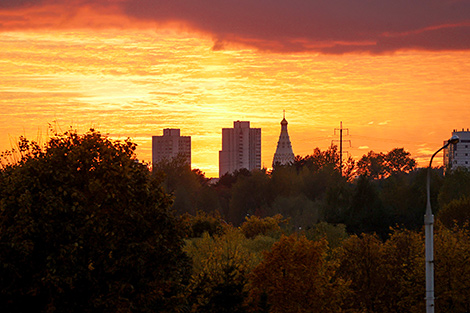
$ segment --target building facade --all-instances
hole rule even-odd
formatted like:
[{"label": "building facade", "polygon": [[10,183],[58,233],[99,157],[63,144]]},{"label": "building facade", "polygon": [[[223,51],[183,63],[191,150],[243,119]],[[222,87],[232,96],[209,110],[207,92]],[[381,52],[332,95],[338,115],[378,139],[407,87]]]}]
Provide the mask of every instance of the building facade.
[{"label": "building facade", "polygon": [[261,168],[261,128],[250,128],[250,121],[234,121],[233,128],[222,128],[222,149],[219,153],[219,177],[221,177],[225,174],[234,172],[243,168],[250,170]]},{"label": "building facade", "polygon": [[164,160],[168,161],[178,156],[184,158],[187,164],[191,165],[191,136],[180,136],[180,129],[163,129],[163,136],[152,136],[152,163],[156,164]]},{"label": "building facade", "polygon": [[284,115],[283,119],[280,124],[281,124],[281,131],[277,145],[276,151],[273,158],[272,166],[273,168],[277,165],[285,165],[294,163],[295,156],[293,152],[292,145],[289,136],[287,128],[288,123]]},{"label": "building facade", "polygon": [[458,167],[465,167],[470,168],[470,133],[469,129],[466,130],[462,129],[461,131],[455,130],[452,133],[452,135],[456,135],[460,138],[459,143],[453,145],[449,145],[444,151],[444,167],[454,169]]}]

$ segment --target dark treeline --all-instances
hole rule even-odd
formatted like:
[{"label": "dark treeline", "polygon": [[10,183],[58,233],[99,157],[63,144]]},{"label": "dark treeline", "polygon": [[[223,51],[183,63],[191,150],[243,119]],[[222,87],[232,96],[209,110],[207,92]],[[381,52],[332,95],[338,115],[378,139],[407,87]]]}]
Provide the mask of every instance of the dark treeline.
[{"label": "dark treeline", "polygon": [[[253,313],[346,312],[350,313],[407,312],[424,312],[424,241],[422,228],[425,200],[425,170],[415,170],[415,162],[404,149],[395,149],[386,154],[370,152],[355,164],[352,159],[347,160],[340,174],[336,146],[324,151],[316,149],[312,155],[297,158],[293,165],[275,167],[274,171],[241,171],[223,177],[214,185],[198,170],[192,170],[177,160],[160,164],[152,171],[135,158],[135,143],[114,141],[93,130],[82,136],[73,131],[55,135],[43,146],[21,137],[15,151],[7,151],[0,156],[0,306],[2,312],[214,312]],[[444,173],[437,169],[432,172],[432,201],[437,217],[435,241],[435,275],[436,311],[447,312],[470,312],[470,172],[464,168]]]},{"label": "dark treeline", "polygon": [[[232,174],[226,174],[216,183],[212,184],[199,169],[192,170],[180,159],[176,158],[171,161],[156,164],[154,171],[158,176],[163,176],[165,189],[174,195],[174,208],[178,214],[188,213],[194,215],[199,211],[209,213],[218,212],[225,221],[235,226],[240,225],[247,216],[255,215],[261,217],[273,216],[279,214],[289,218],[291,230],[309,229],[319,222],[325,222],[333,224],[345,224],[349,234],[376,233],[382,238],[386,238],[391,227],[399,226],[414,230],[422,227],[426,201],[426,169],[416,169],[416,161],[403,148],[396,148],[385,154],[370,152],[364,156],[356,163],[351,157],[344,162],[341,174],[339,166],[339,154],[335,145],[326,150],[315,149],[313,154],[302,157],[298,155],[292,165],[276,166],[270,173],[265,170],[251,171],[243,169]],[[470,194],[468,171],[459,169],[445,175],[442,168],[432,169],[432,179],[431,194],[433,212],[438,213],[453,201]]]}]

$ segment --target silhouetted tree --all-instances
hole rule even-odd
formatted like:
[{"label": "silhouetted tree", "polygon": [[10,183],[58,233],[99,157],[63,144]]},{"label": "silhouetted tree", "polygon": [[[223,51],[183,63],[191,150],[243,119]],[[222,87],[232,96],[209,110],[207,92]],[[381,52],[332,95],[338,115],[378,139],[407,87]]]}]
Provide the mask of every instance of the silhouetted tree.
[{"label": "silhouetted tree", "polygon": [[268,187],[269,177],[264,170],[254,170],[251,174],[251,176],[240,176],[232,187],[232,191],[228,216],[228,220],[235,225],[240,225],[247,215],[255,215],[264,216],[266,213],[268,202]]},{"label": "silhouetted tree", "polygon": [[347,225],[348,231],[356,234],[367,233],[378,233],[383,239],[387,236],[389,231],[389,227],[391,223],[390,218],[390,213],[385,210],[379,196],[378,189],[372,180],[364,176],[360,176],[357,182],[349,210],[347,219],[343,222]]},{"label": "silhouetted tree", "polygon": [[411,158],[411,154],[402,148],[395,148],[387,153],[384,158],[385,168],[386,166],[386,172],[388,175],[392,175],[400,173],[408,173],[415,169],[417,164],[415,160]]},{"label": "silhouetted tree", "polygon": [[171,200],[160,187],[160,179],[152,175],[146,165],[138,162],[134,153],[136,145],[128,140],[123,142],[113,141],[91,129],[86,135],[80,135],[73,131],[55,135],[47,143],[44,148],[23,138],[20,142],[21,158],[17,164],[7,164],[0,172],[0,304],[3,312],[151,312],[172,311],[179,305],[183,282],[188,273],[188,260],[181,248],[183,243],[177,223],[170,210]]},{"label": "silhouetted tree", "polygon": [[374,179],[381,179],[399,173],[408,173],[416,168],[416,161],[410,157],[410,153],[401,148],[395,148],[386,154],[380,153],[376,153],[372,151],[368,152],[368,154],[363,156],[357,163],[357,174],[360,175],[370,177]]},{"label": "silhouetted tree", "polygon": [[357,175],[369,177],[374,179],[378,179],[383,178],[385,174],[384,157],[385,157],[383,153],[377,153],[370,151],[367,155],[363,155],[363,156],[357,163]]},{"label": "silhouetted tree", "polygon": [[440,210],[438,214],[438,218],[442,223],[444,225],[449,228],[453,228],[456,224],[460,227],[470,227],[470,196],[463,196],[462,198],[453,200],[447,204]]},{"label": "silhouetted tree", "polygon": [[459,167],[454,170],[448,171],[444,177],[442,186],[439,191],[438,199],[440,207],[443,207],[448,204],[453,200],[457,200],[465,196],[470,196],[470,170],[463,167]]}]

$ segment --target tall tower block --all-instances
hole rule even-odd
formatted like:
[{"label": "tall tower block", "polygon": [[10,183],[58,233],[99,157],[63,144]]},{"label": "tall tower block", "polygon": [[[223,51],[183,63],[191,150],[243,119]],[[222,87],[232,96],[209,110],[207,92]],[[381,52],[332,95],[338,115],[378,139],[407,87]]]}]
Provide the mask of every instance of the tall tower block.
[{"label": "tall tower block", "polygon": [[172,159],[178,156],[182,156],[187,164],[191,165],[191,136],[180,136],[180,129],[163,129],[163,136],[152,136],[152,162],[154,165],[164,160],[170,161]]},{"label": "tall tower block", "polygon": [[243,168],[250,170],[261,168],[261,128],[250,128],[250,122],[246,121],[235,121],[233,124],[234,128],[222,128],[222,149],[219,153],[219,177],[221,177],[227,173],[232,173]]},{"label": "tall tower block", "polygon": [[288,133],[287,127],[288,123],[285,117],[285,113],[284,111],[283,119],[280,124],[281,124],[281,131],[277,145],[276,151],[274,155],[273,162],[272,166],[279,165],[284,165],[288,164],[293,163],[295,158],[290,140]]}]

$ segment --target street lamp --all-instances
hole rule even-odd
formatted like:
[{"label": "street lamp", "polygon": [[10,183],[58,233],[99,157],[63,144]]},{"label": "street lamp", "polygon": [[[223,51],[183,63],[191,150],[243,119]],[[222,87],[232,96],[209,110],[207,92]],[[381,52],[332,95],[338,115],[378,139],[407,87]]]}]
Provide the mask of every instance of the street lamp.
[{"label": "street lamp", "polygon": [[434,219],[431,208],[430,193],[430,182],[432,162],[436,154],[447,147],[451,144],[455,144],[459,142],[459,136],[453,135],[447,142],[447,143],[434,153],[431,158],[430,161],[427,174],[427,201],[426,212],[424,217],[425,231],[425,259],[426,281],[426,313],[434,313],[434,271],[433,248],[433,227]]}]

